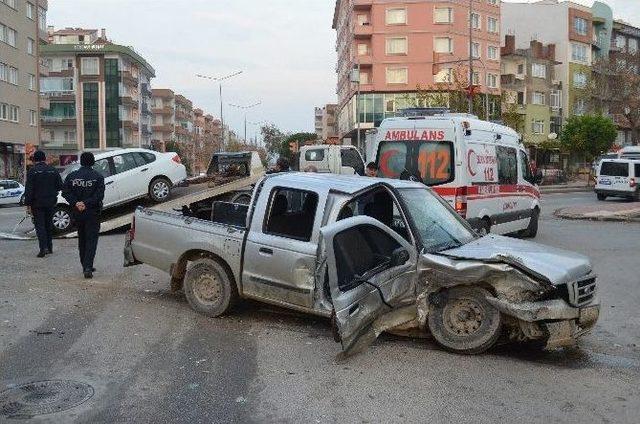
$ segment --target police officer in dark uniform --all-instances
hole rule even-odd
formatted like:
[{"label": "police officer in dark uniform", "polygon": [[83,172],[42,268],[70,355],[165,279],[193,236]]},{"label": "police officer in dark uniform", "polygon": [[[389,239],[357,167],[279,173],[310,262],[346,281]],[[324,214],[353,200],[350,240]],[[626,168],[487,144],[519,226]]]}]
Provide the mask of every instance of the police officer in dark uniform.
[{"label": "police officer in dark uniform", "polygon": [[85,151],[81,156],[81,168],[69,174],[65,180],[62,195],[72,207],[74,220],[78,231],[78,240],[80,260],[82,265],[85,278],[92,278],[95,270],[93,266],[97,247],[100,224],[100,216],[105,188],[103,176],[92,168],[95,162],[94,154]]},{"label": "police officer in dark uniform", "polygon": [[37,235],[39,243],[39,252],[36,257],[42,258],[47,254],[52,253],[53,219],[54,208],[57,202],[58,193],[62,188],[62,180],[60,175],[56,169],[46,163],[46,156],[44,152],[39,150],[34,153],[32,159],[36,164],[28,170],[25,186],[25,200],[24,202],[27,207],[27,212],[33,216]]}]

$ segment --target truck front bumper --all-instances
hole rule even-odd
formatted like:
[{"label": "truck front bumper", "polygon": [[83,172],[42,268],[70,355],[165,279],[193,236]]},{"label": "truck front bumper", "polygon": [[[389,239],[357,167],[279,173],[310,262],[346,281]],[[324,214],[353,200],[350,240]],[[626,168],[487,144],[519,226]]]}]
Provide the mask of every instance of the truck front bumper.
[{"label": "truck front bumper", "polygon": [[585,334],[591,330],[599,318],[600,305],[598,299],[594,298],[589,304],[578,307],[571,306],[564,300],[558,299],[534,302],[525,302],[515,303],[491,297],[486,298],[490,304],[503,313],[524,322],[537,324],[546,337],[546,347],[551,348],[575,345],[577,338]]}]

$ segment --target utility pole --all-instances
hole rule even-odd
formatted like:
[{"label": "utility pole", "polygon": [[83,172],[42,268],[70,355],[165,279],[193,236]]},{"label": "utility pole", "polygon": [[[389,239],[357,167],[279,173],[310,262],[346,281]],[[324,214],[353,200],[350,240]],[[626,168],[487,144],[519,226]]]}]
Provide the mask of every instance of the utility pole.
[{"label": "utility pole", "polygon": [[224,150],[225,140],[225,131],[223,113],[223,108],[222,85],[222,81],[226,80],[243,73],[243,71],[241,70],[234,73],[221,77],[214,77],[200,74],[196,74],[196,77],[200,78],[207,79],[218,82],[219,84],[220,111],[221,131],[221,138],[220,151]]},{"label": "utility pole", "polygon": [[473,0],[469,0],[469,82],[468,105],[468,113],[473,115],[473,76],[474,72],[473,61],[473,25],[472,21],[473,9]]}]

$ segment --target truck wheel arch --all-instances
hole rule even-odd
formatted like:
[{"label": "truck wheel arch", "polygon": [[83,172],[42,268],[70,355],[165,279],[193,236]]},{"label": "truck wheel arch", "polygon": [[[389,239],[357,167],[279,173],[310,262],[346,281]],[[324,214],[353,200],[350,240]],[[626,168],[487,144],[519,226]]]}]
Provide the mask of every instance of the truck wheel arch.
[{"label": "truck wheel arch", "polygon": [[175,264],[172,265],[171,270],[171,291],[174,292],[183,288],[184,280],[189,262],[202,258],[209,258],[217,262],[224,268],[233,284],[235,285],[237,291],[239,292],[239,288],[236,280],[230,267],[224,259],[212,252],[200,249],[192,249],[182,254]]}]

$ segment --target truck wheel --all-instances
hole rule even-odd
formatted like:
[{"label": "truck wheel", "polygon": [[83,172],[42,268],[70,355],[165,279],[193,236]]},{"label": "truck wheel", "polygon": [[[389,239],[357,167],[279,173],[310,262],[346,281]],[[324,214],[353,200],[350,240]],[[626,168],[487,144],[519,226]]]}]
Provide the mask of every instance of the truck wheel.
[{"label": "truck wheel", "polygon": [[477,287],[456,287],[441,293],[432,305],[432,309],[428,316],[428,324],[431,334],[442,347],[453,352],[463,354],[476,354],[484,352],[493,346],[501,334],[501,314],[486,301],[486,297],[491,295],[487,290]]},{"label": "truck wheel", "polygon": [[159,203],[166,201],[169,197],[171,192],[171,182],[167,179],[163,177],[160,177],[155,179],[150,183],[149,188],[149,196],[154,202]]},{"label": "truck wheel", "polygon": [[59,205],[55,207],[54,212],[52,217],[53,231],[56,235],[62,234],[71,231],[73,228],[73,219],[69,208],[63,205]]},{"label": "truck wheel", "polygon": [[237,288],[224,267],[218,262],[209,258],[203,258],[195,261],[185,274],[184,285],[184,292],[188,302],[193,309],[198,312],[211,317],[217,317],[227,312],[235,303],[238,297]]},{"label": "truck wheel", "polygon": [[602,201],[606,200],[607,196],[603,194],[598,193],[597,196],[597,200]]},{"label": "truck wheel", "polygon": [[528,227],[521,233],[522,237],[529,238],[534,238],[537,236],[539,220],[539,216],[540,212],[538,208],[535,208],[532,213]]}]

